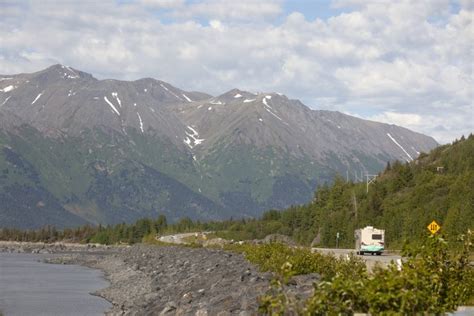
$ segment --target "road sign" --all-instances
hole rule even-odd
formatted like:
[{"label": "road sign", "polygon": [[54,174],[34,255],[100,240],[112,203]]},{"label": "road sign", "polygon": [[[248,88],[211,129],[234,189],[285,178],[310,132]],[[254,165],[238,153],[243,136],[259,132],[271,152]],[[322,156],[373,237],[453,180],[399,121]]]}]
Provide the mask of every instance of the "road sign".
[{"label": "road sign", "polygon": [[435,234],[441,227],[436,223],[437,222],[433,220],[427,227],[429,231],[433,234]]}]

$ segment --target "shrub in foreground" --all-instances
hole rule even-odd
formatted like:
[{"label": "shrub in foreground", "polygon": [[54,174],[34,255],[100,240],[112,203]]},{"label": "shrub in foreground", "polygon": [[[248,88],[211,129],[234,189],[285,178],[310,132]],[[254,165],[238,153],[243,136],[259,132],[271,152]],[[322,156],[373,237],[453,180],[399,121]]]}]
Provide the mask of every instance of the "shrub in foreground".
[{"label": "shrub in foreground", "polygon": [[[404,263],[401,269],[393,262],[387,268],[377,267],[370,273],[363,267],[359,266],[360,262],[352,257],[348,260],[313,256],[309,252],[302,254],[306,250],[284,249],[283,245],[260,246],[253,250],[244,251],[249,259],[256,264],[263,263],[262,268],[279,272],[279,277],[272,281],[272,290],[260,299],[260,311],[265,314],[275,315],[290,314],[315,315],[344,315],[359,312],[369,313],[373,315],[384,314],[441,314],[456,310],[458,306],[467,303],[474,295],[474,269],[470,264],[469,256],[472,250],[472,232],[468,231],[466,235],[462,236],[464,248],[454,254],[450,249],[447,241],[437,236],[429,236],[420,247],[404,250]],[[323,281],[315,284],[314,294],[307,301],[300,301],[294,297],[288,297],[284,290],[285,282],[293,275],[308,271],[322,273]],[[289,258],[276,270],[276,265],[282,262],[284,258]],[[331,265],[325,260],[333,260]],[[317,261],[311,262],[311,258]]]},{"label": "shrub in foreground", "polygon": [[[320,274],[323,280],[330,280],[338,273],[343,273],[349,275],[353,273],[358,274],[366,272],[364,260],[352,255],[346,258],[340,258],[330,254],[313,253],[307,248],[303,248],[289,247],[286,245],[278,243],[271,243],[259,245],[246,244],[240,245],[233,245],[226,247],[227,249],[244,253],[246,259],[259,267],[261,271],[267,271],[274,272],[282,276],[288,276],[316,273]],[[291,266],[291,269],[284,268],[288,265]]]}]

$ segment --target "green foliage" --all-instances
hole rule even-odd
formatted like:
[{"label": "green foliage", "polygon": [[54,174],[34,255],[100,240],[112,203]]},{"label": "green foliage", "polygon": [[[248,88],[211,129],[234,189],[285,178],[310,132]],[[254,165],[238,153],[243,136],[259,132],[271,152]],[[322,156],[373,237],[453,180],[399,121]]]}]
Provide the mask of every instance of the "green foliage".
[{"label": "green foliage", "polygon": [[[474,139],[472,134],[467,139],[461,140],[449,145],[439,147],[428,154],[422,154],[416,162],[408,163],[392,162],[370,187],[367,194],[365,183],[351,183],[338,176],[332,184],[319,187],[312,202],[306,205],[293,206],[283,211],[268,210],[260,219],[242,219],[201,223],[192,221],[186,216],[173,225],[167,225],[165,216],[161,217],[161,224],[150,220],[141,220],[134,224],[126,224],[88,229],[89,234],[77,233],[88,241],[104,243],[139,243],[146,235],[199,231],[214,231],[217,237],[236,240],[261,239],[270,234],[280,234],[287,235],[300,244],[332,247],[336,247],[336,234],[339,233],[339,247],[352,248],[354,244],[353,235],[355,229],[368,225],[384,228],[386,232],[386,248],[402,247],[404,240],[421,241],[426,232],[426,226],[434,219],[442,226],[441,232],[448,236],[453,236],[474,227]],[[2,229],[0,233],[0,239],[27,240],[52,239],[37,231],[21,231]],[[68,233],[65,238],[75,238]]]},{"label": "green foliage", "polygon": [[[301,248],[289,247],[280,243],[268,243],[270,244],[252,245],[254,244],[233,245],[227,246],[227,249],[244,253],[246,259],[259,267],[261,271],[269,271],[277,273],[285,277],[290,277],[294,275],[300,275],[314,273],[320,274],[324,280],[330,280],[338,273],[343,273],[347,276],[357,273],[363,273],[365,270],[365,264],[360,258],[353,256],[346,258],[340,258],[330,254],[313,253],[307,248]],[[288,265],[292,267],[288,271]]]},{"label": "green foliage", "polygon": [[265,212],[260,220],[238,223],[228,226],[227,230],[221,237],[239,240],[263,238],[266,234],[277,233],[288,235],[301,244],[308,245],[317,237],[314,244],[325,247],[336,247],[336,233],[340,236],[339,247],[352,248],[354,244],[353,233],[355,229],[368,225],[384,228],[387,236],[386,247],[401,247],[405,239],[414,240],[421,240],[426,232],[426,226],[433,220],[437,221],[446,235],[454,236],[474,227],[474,152],[474,136],[470,135],[467,139],[457,141],[450,145],[438,147],[429,154],[421,154],[419,159],[411,163],[392,162],[387,164],[385,171],[371,184],[367,193],[365,183],[346,182],[342,177],[336,177],[331,185],[319,186],[310,204],[291,207],[281,212],[271,211]]},{"label": "green foliage", "polygon": [[290,263],[286,262],[279,270],[279,277],[272,280],[270,290],[264,295],[259,298],[259,310],[260,314],[269,315],[295,315],[301,313],[301,308],[299,302],[294,297],[290,296],[283,290],[284,286],[294,274],[293,269]]},{"label": "green foliage", "polygon": [[[346,261],[334,261],[333,267],[323,280],[315,285],[314,293],[308,300],[304,301],[289,297],[284,291],[284,281],[298,272],[302,263],[296,261],[283,263],[279,271],[283,276],[273,281],[271,290],[261,300],[260,309],[261,313],[282,315],[294,312],[304,315],[346,315],[358,312],[369,313],[373,315],[384,314],[442,314],[456,310],[459,305],[468,303],[474,297],[474,269],[470,264],[469,256],[473,247],[472,241],[474,234],[470,231],[465,235],[461,237],[462,251],[453,252],[450,243],[438,236],[431,236],[425,239],[422,245],[404,249],[405,260],[401,269],[393,262],[386,269],[378,266],[370,273],[350,260]],[[263,263],[262,258],[271,261],[274,257],[280,262],[279,256],[276,251],[270,251],[266,248],[259,248],[253,252],[265,252],[267,256],[258,255],[255,261]],[[292,250],[277,249],[287,253]]]},{"label": "green foliage", "polygon": [[98,227],[88,226],[82,226],[77,228],[71,229],[58,230],[51,226],[46,226],[37,230],[21,230],[13,228],[4,228],[0,229],[0,240],[4,240],[24,242],[55,242],[59,241],[74,242],[82,242],[89,239],[94,234],[98,231]]}]

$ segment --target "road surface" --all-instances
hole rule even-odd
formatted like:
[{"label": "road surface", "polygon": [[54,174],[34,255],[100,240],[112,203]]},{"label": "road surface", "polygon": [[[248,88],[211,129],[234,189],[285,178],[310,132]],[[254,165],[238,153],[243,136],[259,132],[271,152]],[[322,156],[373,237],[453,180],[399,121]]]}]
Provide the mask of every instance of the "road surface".
[{"label": "road surface", "polygon": [[[370,271],[376,263],[380,263],[384,266],[388,265],[391,261],[395,262],[402,257],[396,254],[388,253],[383,253],[379,256],[367,254],[359,257],[365,260]],[[202,234],[208,234],[209,232],[200,233],[194,232],[189,233],[184,233],[162,236],[157,238],[159,241],[168,243],[177,244],[183,244],[188,243],[187,238],[194,236],[202,236]],[[312,248],[311,251],[326,254],[332,253],[337,256],[345,256],[351,253],[355,254],[355,249],[340,249],[318,248]]]},{"label": "road surface", "polygon": [[162,242],[176,244],[183,244],[188,243],[183,239],[193,236],[197,236],[198,233],[193,232],[191,233],[185,233],[169,235],[159,237],[157,240]]},{"label": "road surface", "polygon": [[[396,262],[398,259],[402,259],[400,255],[389,253],[383,253],[380,256],[367,254],[365,255],[358,256],[366,261],[368,268],[371,268],[378,262],[385,266],[389,264],[392,261]],[[337,256],[343,256],[347,255],[351,253],[356,255],[356,251],[353,249],[340,249],[318,248],[311,248],[312,252],[319,252],[325,254],[332,253]]]}]

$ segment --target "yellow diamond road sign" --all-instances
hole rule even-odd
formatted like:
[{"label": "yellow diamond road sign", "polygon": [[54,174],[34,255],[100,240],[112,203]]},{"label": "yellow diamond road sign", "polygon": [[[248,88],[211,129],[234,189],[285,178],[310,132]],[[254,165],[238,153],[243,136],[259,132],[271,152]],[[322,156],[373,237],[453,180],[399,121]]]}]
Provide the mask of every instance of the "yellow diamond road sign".
[{"label": "yellow diamond road sign", "polygon": [[429,231],[433,234],[435,234],[441,227],[436,223],[437,222],[433,220],[427,227]]}]

